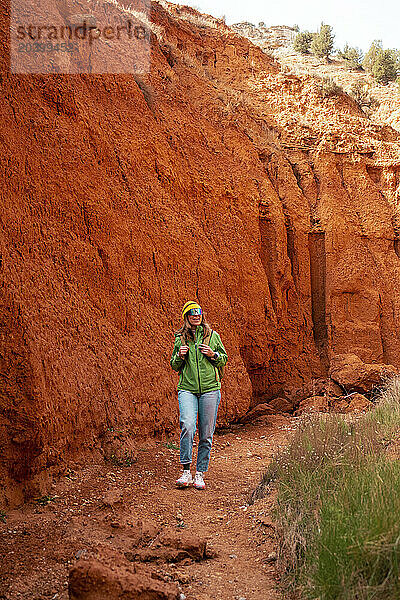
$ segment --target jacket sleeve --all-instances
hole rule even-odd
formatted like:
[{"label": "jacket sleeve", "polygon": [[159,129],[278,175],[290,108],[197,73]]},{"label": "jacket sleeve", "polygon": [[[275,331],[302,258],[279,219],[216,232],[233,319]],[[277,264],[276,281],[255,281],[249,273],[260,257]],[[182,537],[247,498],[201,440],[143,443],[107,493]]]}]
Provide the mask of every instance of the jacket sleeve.
[{"label": "jacket sleeve", "polygon": [[173,350],[170,362],[172,369],[176,371],[179,371],[183,364],[185,360],[186,359],[181,359],[178,354],[181,344],[181,340],[179,336],[175,336],[175,341]]},{"label": "jacket sleeve", "polygon": [[220,353],[217,359],[212,361],[215,367],[222,367],[226,365],[228,359],[227,354],[220,337],[218,333],[214,333],[216,341],[215,348],[215,352],[216,352]]}]

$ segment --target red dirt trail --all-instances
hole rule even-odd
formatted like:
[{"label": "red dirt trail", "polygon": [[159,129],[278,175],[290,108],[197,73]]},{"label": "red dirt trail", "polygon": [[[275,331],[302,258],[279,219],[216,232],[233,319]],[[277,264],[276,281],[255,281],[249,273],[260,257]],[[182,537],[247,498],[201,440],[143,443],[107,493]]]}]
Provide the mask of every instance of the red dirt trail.
[{"label": "red dirt trail", "polygon": [[275,566],[267,557],[275,550],[274,532],[270,522],[268,499],[248,507],[247,499],[274,453],[284,444],[295,426],[296,419],[280,416],[271,416],[256,423],[216,434],[206,490],[202,492],[194,489],[177,490],[174,484],[179,468],[178,435],[168,441],[149,441],[146,447],[138,448],[136,463],[127,467],[120,467],[107,463],[66,471],[64,476],[52,486],[51,499],[45,506],[32,502],[6,514],[6,523],[1,523],[0,554],[3,558],[0,579],[0,599],[68,600],[68,573],[79,557],[101,549],[123,553],[131,548],[133,542],[127,531],[139,519],[152,521],[157,527],[190,532],[207,540],[207,548],[215,556],[199,563],[187,559],[180,563],[152,563],[151,567],[162,580],[178,582],[187,600],[230,599],[273,600],[280,596],[275,589],[276,579]]}]

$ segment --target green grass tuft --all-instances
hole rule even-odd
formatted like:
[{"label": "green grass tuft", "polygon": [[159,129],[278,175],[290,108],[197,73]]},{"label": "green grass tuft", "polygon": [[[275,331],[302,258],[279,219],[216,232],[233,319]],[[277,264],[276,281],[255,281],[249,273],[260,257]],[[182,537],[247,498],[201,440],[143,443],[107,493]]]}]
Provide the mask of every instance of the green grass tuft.
[{"label": "green grass tuft", "polygon": [[169,441],[168,439],[168,441],[164,443],[164,445],[167,449],[174,450],[179,450],[179,446],[177,444],[172,441]]},{"label": "green grass tuft", "polygon": [[34,501],[36,505],[37,504],[43,506],[45,506],[51,502],[55,501],[57,497],[49,495],[44,495],[44,496],[36,498]]},{"label": "green grass tuft", "polygon": [[113,465],[117,467],[130,467],[135,464],[136,460],[132,451],[127,450],[121,455],[111,454],[108,459],[104,459],[109,462]]}]

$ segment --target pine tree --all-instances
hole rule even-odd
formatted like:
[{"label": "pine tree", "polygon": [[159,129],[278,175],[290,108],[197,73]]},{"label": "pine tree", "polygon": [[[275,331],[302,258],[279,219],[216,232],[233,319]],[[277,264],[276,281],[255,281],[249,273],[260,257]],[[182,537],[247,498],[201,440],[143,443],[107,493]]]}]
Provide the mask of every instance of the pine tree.
[{"label": "pine tree", "polygon": [[387,83],[396,79],[399,73],[398,67],[398,63],[397,58],[394,51],[389,49],[383,51],[382,59],[381,64],[381,70],[382,74],[379,79],[376,77],[379,82],[383,83]]},{"label": "pine tree", "polygon": [[363,56],[362,51],[359,49],[354,47],[350,47],[347,43],[343,50],[337,53],[338,57],[343,58],[347,62],[349,67],[356,69],[360,68],[362,66]]},{"label": "pine tree", "polygon": [[363,64],[364,68],[371,73],[378,83],[385,84],[396,79],[400,72],[400,68],[399,51],[388,49],[384,50],[381,41],[374,41],[371,46],[364,59]]},{"label": "pine tree", "polygon": [[298,33],[295,39],[294,44],[294,50],[303,54],[308,54],[310,50],[311,43],[313,38],[313,34],[307,31]]},{"label": "pine tree", "polygon": [[366,71],[372,72],[372,67],[374,63],[378,60],[378,56],[382,53],[382,43],[379,39],[372,42],[372,43],[369,49],[364,58],[363,62],[363,66]]},{"label": "pine tree", "polygon": [[320,29],[318,33],[314,35],[311,45],[311,52],[315,55],[319,57],[323,57],[328,58],[332,51],[333,50],[334,36],[331,26],[322,23]]}]

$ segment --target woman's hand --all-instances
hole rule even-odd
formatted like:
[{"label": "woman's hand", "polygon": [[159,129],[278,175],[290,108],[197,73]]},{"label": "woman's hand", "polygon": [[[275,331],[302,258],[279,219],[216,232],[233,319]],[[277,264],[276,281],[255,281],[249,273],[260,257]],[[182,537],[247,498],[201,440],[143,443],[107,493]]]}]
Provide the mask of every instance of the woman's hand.
[{"label": "woman's hand", "polygon": [[189,349],[189,346],[185,345],[181,345],[180,349],[178,353],[178,354],[181,359],[184,359]]},{"label": "woman's hand", "polygon": [[199,347],[200,351],[204,354],[211,358],[212,356],[213,358],[215,353],[211,348],[211,347],[205,344],[200,344]]}]

